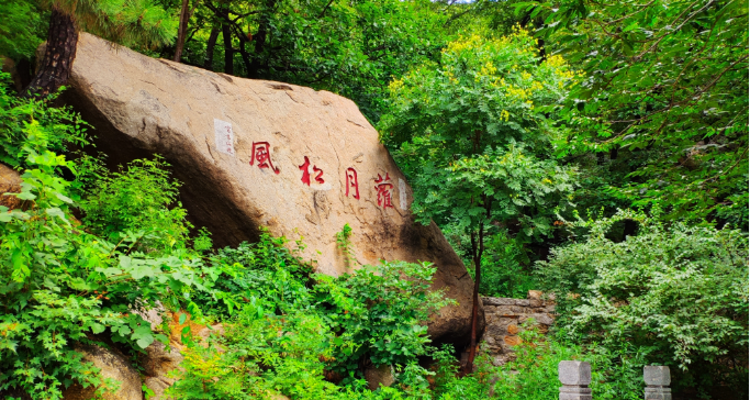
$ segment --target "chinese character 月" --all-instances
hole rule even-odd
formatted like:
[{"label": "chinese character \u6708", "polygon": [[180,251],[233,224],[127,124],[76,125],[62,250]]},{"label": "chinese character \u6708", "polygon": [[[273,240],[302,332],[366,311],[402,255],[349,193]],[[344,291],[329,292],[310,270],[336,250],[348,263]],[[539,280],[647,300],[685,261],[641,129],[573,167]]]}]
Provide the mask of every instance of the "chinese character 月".
[{"label": "chinese character \u6708", "polygon": [[269,168],[277,174],[281,173],[278,169],[273,166],[272,161],[270,157],[270,146],[268,142],[252,142],[252,152],[251,156],[250,165],[254,165],[257,160],[257,164],[260,169]]},{"label": "chinese character \u6708", "polygon": [[[307,156],[303,156],[305,161],[303,165],[299,166],[299,169],[303,171],[302,182],[310,186],[311,183],[310,178],[310,174],[309,170],[310,162]],[[316,173],[314,178],[317,183],[320,184],[326,183],[322,177],[323,175],[323,170],[314,165],[313,166],[313,172]]]},{"label": "chinese character \u6708", "polygon": [[378,184],[375,187],[377,191],[377,196],[378,206],[382,206],[384,208],[394,208],[392,204],[392,193],[393,185],[389,183],[390,179],[389,175],[387,172],[385,178],[378,174],[378,178],[374,181]]},{"label": "chinese character \u6708", "polygon": [[360,199],[358,187],[357,172],[354,168],[350,167],[346,171],[346,196],[349,197],[350,192],[350,188],[353,188],[353,197],[358,200]]}]

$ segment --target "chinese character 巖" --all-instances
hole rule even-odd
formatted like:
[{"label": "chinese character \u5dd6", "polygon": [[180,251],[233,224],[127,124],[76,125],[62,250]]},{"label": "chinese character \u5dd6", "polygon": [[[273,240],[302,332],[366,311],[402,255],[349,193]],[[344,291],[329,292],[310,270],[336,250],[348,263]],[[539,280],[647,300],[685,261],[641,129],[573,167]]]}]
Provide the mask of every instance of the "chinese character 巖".
[{"label": "chinese character \u5dd6", "polygon": [[378,174],[378,178],[374,181],[378,184],[375,187],[377,191],[377,196],[378,206],[382,206],[384,208],[393,208],[392,201],[392,193],[393,185],[389,183],[390,179],[389,175],[387,172],[385,178]]}]

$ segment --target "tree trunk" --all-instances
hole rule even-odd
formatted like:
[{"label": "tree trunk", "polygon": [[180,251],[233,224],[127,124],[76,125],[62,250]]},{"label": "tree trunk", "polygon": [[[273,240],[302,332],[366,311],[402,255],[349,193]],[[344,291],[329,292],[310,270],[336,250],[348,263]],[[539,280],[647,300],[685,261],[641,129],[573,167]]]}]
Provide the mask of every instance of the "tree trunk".
[{"label": "tree trunk", "polygon": [[[478,323],[479,293],[481,278],[481,262],[485,248],[484,243],[485,230],[484,229],[484,222],[479,222],[477,236],[472,232],[470,236],[473,260],[475,267],[475,279],[472,298],[472,311],[471,328],[470,345],[468,359],[464,369],[464,374],[468,374],[473,371],[474,361],[476,354],[478,335]],[[482,199],[486,213],[486,220],[491,222],[492,199],[484,195]]]},{"label": "tree trunk", "polygon": [[475,267],[475,279],[472,297],[471,331],[470,338],[469,353],[467,362],[464,368],[464,374],[468,374],[472,372],[476,352],[478,336],[478,320],[479,296],[479,291],[481,279],[481,260],[484,249],[483,240],[484,242],[484,234],[483,223],[480,223],[477,241],[473,233],[471,236],[473,260]]},{"label": "tree trunk", "polygon": [[270,15],[276,6],[276,0],[265,0],[265,8],[260,16],[258,24],[258,29],[253,39],[254,45],[254,53],[250,71],[248,71],[248,77],[255,79],[265,78],[265,74],[261,73],[261,69],[263,69],[263,61],[266,61],[266,66],[268,63],[268,57],[262,59],[264,48],[268,39],[268,35],[270,28]]},{"label": "tree trunk", "polygon": [[70,74],[72,64],[76,53],[78,33],[73,16],[65,13],[53,6],[50,20],[46,50],[39,71],[21,96],[28,98],[33,97],[44,97],[54,92],[61,86],[66,84]]},{"label": "tree trunk", "polygon": [[[227,22],[224,22],[222,26],[222,33],[224,44],[224,51],[225,73],[233,76],[233,64],[234,54],[232,44],[232,40],[230,27]],[[229,13],[227,9],[222,12],[224,12],[224,16],[228,19]]]},{"label": "tree trunk", "polygon": [[183,50],[187,32],[187,28],[190,16],[189,7],[189,0],[182,0],[182,6],[180,16],[176,48],[174,57],[174,61],[180,62]]},{"label": "tree trunk", "polygon": [[204,68],[212,71],[213,65],[214,49],[219,33],[218,27],[214,26],[211,31],[207,44],[206,57],[204,63]]}]

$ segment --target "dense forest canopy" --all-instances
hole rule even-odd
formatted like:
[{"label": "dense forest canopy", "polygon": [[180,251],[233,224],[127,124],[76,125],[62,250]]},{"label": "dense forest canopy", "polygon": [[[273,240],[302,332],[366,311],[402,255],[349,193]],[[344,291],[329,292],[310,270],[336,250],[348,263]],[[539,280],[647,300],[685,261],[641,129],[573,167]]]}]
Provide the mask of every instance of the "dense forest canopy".
[{"label": "dense forest canopy", "polygon": [[[641,398],[639,372],[647,364],[671,366],[676,398],[748,398],[748,118],[748,3],[735,0],[558,0],[553,2],[505,0],[6,0],[0,2],[0,48],[4,70],[0,92],[0,162],[22,174],[21,208],[0,206],[0,396],[58,399],[74,379],[96,386],[102,382],[73,346],[102,337],[131,356],[166,338],[129,310],[134,303],[188,311],[197,320],[225,323],[232,330],[222,344],[227,351],[190,346],[180,381],[171,388],[179,398],[256,398],[282,393],[293,398],[390,399],[541,399],[556,393],[555,363],[567,357],[590,360],[600,372],[592,387],[596,399]],[[264,232],[259,243],[214,249],[209,232],[188,222],[168,163],[161,157],[136,160],[116,171],[106,170],[103,157],[76,151],[89,145],[97,131],[56,98],[67,82],[79,32],[92,33],[147,55],[237,77],[281,81],[330,91],[354,100],[415,189],[411,210],[419,223],[437,222],[475,280],[474,316],[481,296],[522,297],[532,288],[556,294],[559,318],[554,331],[545,340],[529,326],[526,340],[544,342],[520,344],[518,360],[497,369],[476,353],[480,338],[475,317],[467,359],[458,369],[455,349],[431,347],[424,322],[449,300],[427,289],[436,270],[428,264],[386,263],[334,278],[318,275],[286,243]],[[363,370],[372,365],[393,366],[399,384],[373,392],[365,389]],[[351,230],[347,224],[336,239],[348,258]],[[276,334],[282,326],[292,339]]]}]

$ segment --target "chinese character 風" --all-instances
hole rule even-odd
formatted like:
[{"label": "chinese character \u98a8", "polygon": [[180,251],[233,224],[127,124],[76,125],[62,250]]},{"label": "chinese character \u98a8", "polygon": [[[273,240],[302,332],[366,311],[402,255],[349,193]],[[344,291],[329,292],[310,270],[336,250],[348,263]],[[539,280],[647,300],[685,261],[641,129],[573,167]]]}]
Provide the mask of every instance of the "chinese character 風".
[{"label": "chinese character \u98a8", "polygon": [[268,142],[252,142],[252,152],[251,156],[250,165],[254,165],[257,160],[257,166],[261,169],[265,168],[269,168],[277,174],[281,173],[278,169],[273,166],[272,161],[270,155],[270,146]]}]

